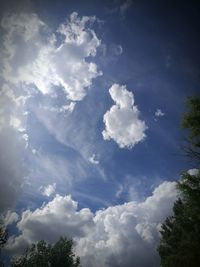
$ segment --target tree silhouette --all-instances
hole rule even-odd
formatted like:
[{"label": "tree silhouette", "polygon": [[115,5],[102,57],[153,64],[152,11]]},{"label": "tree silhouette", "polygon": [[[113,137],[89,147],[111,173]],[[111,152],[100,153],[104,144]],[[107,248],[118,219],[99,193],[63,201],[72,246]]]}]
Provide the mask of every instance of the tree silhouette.
[{"label": "tree silhouette", "polygon": [[1,254],[1,251],[5,244],[6,244],[8,237],[8,231],[4,225],[2,221],[2,218],[0,221],[0,267],[4,266]]},{"label": "tree silhouette", "polygon": [[[180,194],[180,198],[174,203],[173,210],[173,216],[167,217],[161,228],[161,238],[158,250],[161,260],[161,267],[200,267],[200,255],[199,251],[200,245],[200,170],[198,169],[193,174],[188,172],[182,173],[180,181],[177,184],[177,188]],[[193,97],[188,100],[189,111],[183,116],[183,126],[189,130],[187,154],[199,164],[200,160],[200,97]]]},{"label": "tree silhouette", "polygon": [[189,97],[187,103],[188,111],[183,117],[182,124],[183,128],[188,129],[189,132],[187,140],[187,145],[185,149],[186,150],[186,154],[193,159],[196,159],[199,163],[200,159],[200,97]]},{"label": "tree silhouette", "polygon": [[200,266],[200,255],[199,251],[200,243],[200,172],[195,175],[191,175],[187,173],[183,173],[181,180],[177,186],[181,194],[181,198],[176,201],[173,208],[173,216],[168,217],[162,225],[160,246],[159,244],[158,250],[161,260],[161,265],[164,267],[196,267]]}]

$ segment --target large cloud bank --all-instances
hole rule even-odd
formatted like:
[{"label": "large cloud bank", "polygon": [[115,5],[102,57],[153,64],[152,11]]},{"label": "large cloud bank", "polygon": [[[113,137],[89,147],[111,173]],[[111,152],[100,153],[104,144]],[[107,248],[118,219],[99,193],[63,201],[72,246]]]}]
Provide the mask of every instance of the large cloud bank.
[{"label": "large cloud bank", "polygon": [[27,210],[22,213],[21,218],[16,225],[21,234],[16,237],[11,237],[8,243],[7,250],[11,253],[15,253],[24,248],[29,244],[43,238],[50,242],[54,241],[61,235],[73,237],[76,243],[76,252],[80,255],[83,267],[114,267],[118,266],[131,267],[159,266],[159,261],[156,250],[159,238],[159,233],[160,225],[168,214],[170,214],[173,202],[176,200],[177,194],[175,186],[175,182],[162,182],[153,192],[152,196],[147,197],[143,202],[130,202],[120,205],[114,206],[92,213],[90,209],[86,208],[79,210],[78,205],[70,196],[64,196],[56,195],[52,201],[33,211]]},{"label": "large cloud bank", "polygon": [[31,147],[29,135],[27,128],[31,131],[34,125],[29,124],[29,115],[39,110],[44,114],[48,113],[48,119],[53,114],[61,113],[64,115],[72,112],[76,103],[84,98],[92,83],[93,79],[101,75],[101,72],[93,61],[101,42],[92,28],[97,21],[96,17],[91,17],[87,16],[79,17],[75,11],[62,23],[55,29],[49,28],[47,24],[39,18],[37,14],[27,13],[14,14],[10,13],[3,16],[0,23],[1,28],[0,81],[0,147],[3,152],[0,156],[0,212],[13,205],[23,185],[26,174],[25,167],[26,164],[24,160],[29,152]]},{"label": "large cloud bank", "polygon": [[102,133],[105,140],[113,139],[119,146],[121,148],[127,147],[130,148],[134,147],[138,143],[145,139],[145,131],[147,127],[144,121],[139,118],[139,111],[137,107],[134,103],[134,98],[133,93],[127,90],[126,86],[122,86],[118,84],[113,84],[109,90],[110,95],[112,99],[115,103],[104,115],[105,131],[104,129]]}]

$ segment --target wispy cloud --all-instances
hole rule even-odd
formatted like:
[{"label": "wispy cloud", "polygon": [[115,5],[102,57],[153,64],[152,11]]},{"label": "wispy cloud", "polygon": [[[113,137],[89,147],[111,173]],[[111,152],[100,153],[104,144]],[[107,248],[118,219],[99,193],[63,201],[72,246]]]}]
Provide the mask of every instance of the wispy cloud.
[{"label": "wispy cloud", "polygon": [[89,161],[93,164],[99,164],[99,162],[96,158],[96,155],[94,154],[93,153],[91,157],[89,157]]},{"label": "wispy cloud", "polygon": [[[53,177],[61,184],[64,180],[70,184],[82,176],[83,180],[87,175],[86,164],[77,151],[78,158],[74,165],[67,163],[58,156],[55,155],[55,162],[60,166],[59,177],[56,173],[56,167],[51,157],[46,150],[46,157],[42,157],[40,163],[37,159],[41,158],[41,153],[35,153],[37,148],[38,152],[42,142],[41,136],[45,130],[41,128],[38,137],[39,142],[33,144],[35,125],[32,121],[33,115],[41,122],[46,121],[42,124],[48,131],[47,140],[53,132],[58,141],[63,141],[61,137],[65,132],[65,128],[68,116],[72,114],[77,103],[83,100],[92,84],[94,79],[102,74],[94,60],[101,41],[97,36],[93,27],[97,20],[95,16],[87,16],[79,17],[75,11],[63,22],[59,24],[56,30],[52,29],[34,13],[14,13],[4,14],[1,21],[1,28],[3,31],[1,42],[2,52],[0,56],[1,63],[0,120],[0,146],[2,151],[10,151],[10,146],[14,147],[12,152],[7,152],[0,157],[1,176],[0,183],[0,196],[1,202],[0,209],[6,208],[12,205],[18,196],[25,179],[30,182],[32,186],[36,191],[40,183],[41,179],[35,179],[34,175],[43,177],[42,186],[54,182]],[[29,169],[28,175],[23,169]],[[31,162],[31,153],[34,159]],[[46,178],[49,173],[49,182]],[[57,120],[62,117],[61,121]]]},{"label": "wispy cloud", "polygon": [[52,195],[52,193],[53,195],[56,189],[56,183],[52,183],[54,184],[50,184],[46,186],[42,186],[40,187],[40,191],[42,194],[43,195],[48,197]]},{"label": "wispy cloud", "polygon": [[130,9],[130,7],[133,3],[133,1],[131,0],[125,0],[120,6],[120,12],[122,16],[125,16],[125,14],[128,9],[129,7]]},{"label": "wispy cloud", "polygon": [[117,0],[113,1],[113,3],[114,7],[113,7],[109,9],[108,10],[109,13],[115,13],[119,14],[122,18],[125,18],[126,13],[128,9],[132,6],[133,2],[132,0],[124,0],[122,1]]},{"label": "wispy cloud", "polygon": [[157,109],[154,115],[157,117],[161,117],[165,115],[165,114],[161,109]]}]

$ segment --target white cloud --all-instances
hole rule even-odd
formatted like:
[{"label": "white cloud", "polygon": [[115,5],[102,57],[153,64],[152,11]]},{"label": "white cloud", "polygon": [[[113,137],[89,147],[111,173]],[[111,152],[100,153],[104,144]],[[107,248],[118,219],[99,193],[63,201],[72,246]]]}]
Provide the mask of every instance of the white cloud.
[{"label": "white cloud", "polygon": [[[40,43],[40,30],[44,28],[45,24],[40,20],[36,14],[7,14],[2,18],[1,22],[1,26],[5,32],[3,36],[3,44],[4,46],[2,63],[3,61],[3,70],[2,75],[4,79],[11,82],[16,83],[20,81],[20,71],[24,66],[28,66],[29,63],[35,59],[38,55]],[[23,82],[23,77],[21,79]]]},{"label": "white cloud", "polygon": [[172,205],[177,197],[175,182],[164,182],[156,188],[151,196],[146,198],[143,202],[130,202],[120,205],[114,206],[98,211],[94,214],[88,209],[84,209],[78,210],[78,204],[69,196],[64,196],[56,195],[52,201],[33,211],[27,210],[22,213],[21,220],[16,224],[21,233],[19,236],[10,238],[8,243],[7,250],[14,253],[25,247],[28,244],[37,240],[44,239],[51,242],[58,238],[61,235],[69,236],[74,238],[76,242],[76,248],[77,254],[81,256],[82,267],[92,267],[96,266],[101,267],[122,266],[127,267],[132,266],[133,262],[135,267],[139,267],[148,265],[153,266],[159,266],[159,261],[156,249],[158,242],[160,225],[171,212]]},{"label": "white cloud", "polygon": [[[92,80],[102,74],[97,69],[97,65],[87,58],[95,57],[97,49],[101,42],[97,37],[95,32],[91,29],[92,24],[96,21],[96,17],[83,16],[81,19],[75,11],[65,23],[60,24],[56,32],[52,32],[44,22],[40,20],[36,14],[16,14],[4,16],[1,23],[1,27],[5,30],[5,34],[3,40],[4,49],[2,58],[3,66],[2,76],[7,81],[17,85],[21,83],[28,85],[34,85],[38,90],[44,94],[52,95],[56,95],[56,86],[60,86],[65,93],[68,100],[79,101],[83,99],[92,83]],[[59,45],[56,44],[63,39]]]},{"label": "white cloud", "polygon": [[56,183],[52,183],[54,184],[50,184],[46,186],[40,188],[40,190],[42,194],[43,195],[49,197],[50,196],[55,192],[56,188]]},{"label": "white cloud", "polygon": [[105,140],[113,139],[119,146],[121,149],[126,147],[131,148],[135,146],[139,142],[143,141],[146,136],[145,131],[147,128],[145,122],[139,119],[139,111],[137,107],[134,103],[134,98],[133,93],[127,90],[126,86],[122,86],[118,84],[113,84],[109,90],[111,97],[115,103],[110,109],[110,110],[105,113],[103,120],[105,124],[105,129],[102,133]]},{"label": "white cloud", "polygon": [[17,228],[23,233],[15,238],[11,237],[8,243],[9,250],[15,251],[22,250],[26,245],[41,239],[42,238],[50,242],[55,241],[60,235],[72,237],[84,236],[93,224],[93,216],[90,210],[86,208],[79,211],[77,211],[77,202],[72,200],[71,196],[64,196],[56,195],[53,200],[49,202],[45,205],[33,211],[27,210],[22,213],[21,220],[17,224]]},{"label": "white cloud", "polygon": [[[62,117],[63,128],[66,127],[66,118],[72,114],[77,101],[82,100],[85,96],[94,79],[101,74],[93,60],[100,45],[101,41],[97,36],[94,30],[93,24],[97,21],[96,17],[91,17],[87,16],[79,17],[77,13],[73,13],[65,22],[58,25],[57,29],[53,30],[35,14],[29,13],[14,14],[10,13],[4,15],[1,20],[0,25],[2,34],[0,43],[1,49],[0,59],[1,63],[0,70],[0,144],[1,151],[7,151],[0,156],[0,165],[1,169],[0,178],[0,210],[7,208],[12,206],[19,195],[20,191],[25,175],[24,169],[28,164],[33,165],[27,160],[23,162],[25,153],[31,152],[28,149],[36,146],[31,143],[35,137],[35,124],[38,118],[34,122],[33,118],[38,110],[42,113],[41,117],[46,115],[52,124],[55,132],[59,133],[65,130],[59,128],[60,120]],[[69,168],[69,162],[65,168],[63,161],[61,170],[57,171],[55,164],[47,167],[47,159],[37,166],[44,164],[43,170],[47,172],[51,169],[56,170],[57,174],[53,172],[59,181],[64,178],[71,181],[79,170],[83,178],[87,175],[82,170],[82,161],[78,166]],[[37,141],[41,141],[41,137],[44,132],[41,127],[38,131]],[[30,183],[35,185],[35,191],[41,184],[33,179]],[[50,182],[45,180],[45,184],[50,184],[55,181],[54,177],[50,177]],[[32,156],[39,157],[37,153],[33,154],[35,150],[33,150]],[[30,171],[32,171],[32,166],[28,166]],[[58,173],[64,175],[58,178]],[[35,168],[36,174],[39,170]],[[42,177],[44,173],[40,173]]]},{"label": "white cloud", "polygon": [[165,114],[161,109],[157,109],[154,115],[157,117],[161,117],[165,115]]},{"label": "white cloud", "polygon": [[83,266],[99,266],[103,267],[112,266],[132,266],[134,261],[134,267],[139,267],[148,265],[153,266],[159,266],[159,260],[156,252],[156,248],[159,237],[159,232],[158,234],[160,223],[164,220],[166,215],[169,215],[172,204],[176,198],[176,194],[175,183],[165,182],[155,189],[152,196],[147,198],[144,202],[129,202],[122,205],[114,206],[101,211],[98,211],[94,217],[95,227],[88,235],[78,240],[77,250],[81,257]]},{"label": "white cloud", "polygon": [[99,162],[96,158],[96,155],[94,154],[93,153],[91,157],[89,157],[89,161],[93,164],[99,164]]}]

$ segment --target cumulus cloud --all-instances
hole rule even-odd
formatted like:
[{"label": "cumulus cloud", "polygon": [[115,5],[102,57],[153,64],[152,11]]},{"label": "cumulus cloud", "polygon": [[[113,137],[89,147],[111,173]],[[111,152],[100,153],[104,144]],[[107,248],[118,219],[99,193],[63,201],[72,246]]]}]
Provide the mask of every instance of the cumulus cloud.
[{"label": "cumulus cloud", "polygon": [[81,257],[83,266],[99,266],[103,267],[120,266],[133,266],[133,262],[135,267],[148,266],[159,266],[159,261],[156,250],[159,238],[159,234],[160,224],[170,212],[173,203],[176,198],[176,194],[175,183],[165,182],[154,190],[152,196],[146,198],[146,200],[142,202],[129,202],[121,205],[110,207],[104,210],[97,211],[94,217],[95,226],[93,231],[90,231],[90,234],[77,240],[77,251]]},{"label": "cumulus cloud", "polygon": [[46,186],[42,187],[40,187],[40,191],[42,194],[43,195],[49,197],[50,196],[55,192],[56,188],[56,183],[52,183],[54,184],[50,184]]},{"label": "cumulus cloud", "polygon": [[139,142],[143,141],[146,136],[145,131],[147,127],[144,121],[139,118],[139,111],[137,107],[134,103],[134,98],[133,93],[127,90],[126,86],[122,86],[118,84],[113,84],[109,90],[110,95],[115,103],[110,109],[110,110],[105,113],[103,120],[105,124],[105,129],[102,133],[105,140],[109,140],[112,139],[118,144],[121,149],[126,147],[131,148],[135,146]]},{"label": "cumulus cloud", "polygon": [[128,267],[133,265],[133,261],[135,267],[149,266],[159,266],[159,260],[157,255],[156,248],[159,238],[159,233],[160,225],[168,214],[170,214],[172,206],[177,196],[175,182],[164,182],[156,188],[151,196],[147,197],[143,202],[130,202],[120,205],[109,207],[103,210],[99,210],[94,214],[88,209],[78,209],[78,203],[73,200],[70,196],[64,196],[56,195],[52,201],[33,211],[27,210],[22,213],[21,217],[16,226],[21,233],[19,236],[10,238],[7,246],[7,250],[13,253],[18,251],[27,245],[43,238],[50,242],[54,241],[61,235],[69,236],[74,238],[76,242],[76,251],[81,257],[82,266],[92,267],[96,266],[103,267],[121,266]]},{"label": "cumulus cloud", "polygon": [[83,99],[92,83],[92,80],[102,74],[98,70],[96,64],[87,58],[96,56],[96,51],[101,42],[97,37],[95,32],[91,29],[91,25],[95,22],[96,18],[92,17],[84,16],[81,19],[75,11],[70,16],[65,23],[60,24],[56,32],[51,31],[45,23],[39,19],[36,14],[15,14],[4,16],[1,22],[1,26],[4,30],[3,43],[4,49],[2,55],[3,68],[2,75],[5,80],[14,84],[18,84],[23,83],[27,85],[33,85],[43,94],[56,94],[56,87],[60,86],[65,94],[68,100],[79,101]]},{"label": "cumulus cloud", "polygon": [[8,250],[15,252],[23,249],[26,245],[41,239],[41,238],[51,242],[55,241],[60,235],[71,237],[79,237],[84,236],[93,224],[93,216],[90,210],[86,208],[79,211],[77,211],[78,204],[69,196],[64,196],[56,195],[53,200],[44,205],[40,208],[33,211],[27,210],[23,212],[21,216],[21,220],[17,224],[17,228],[23,233],[17,237],[11,237],[8,243]]}]

